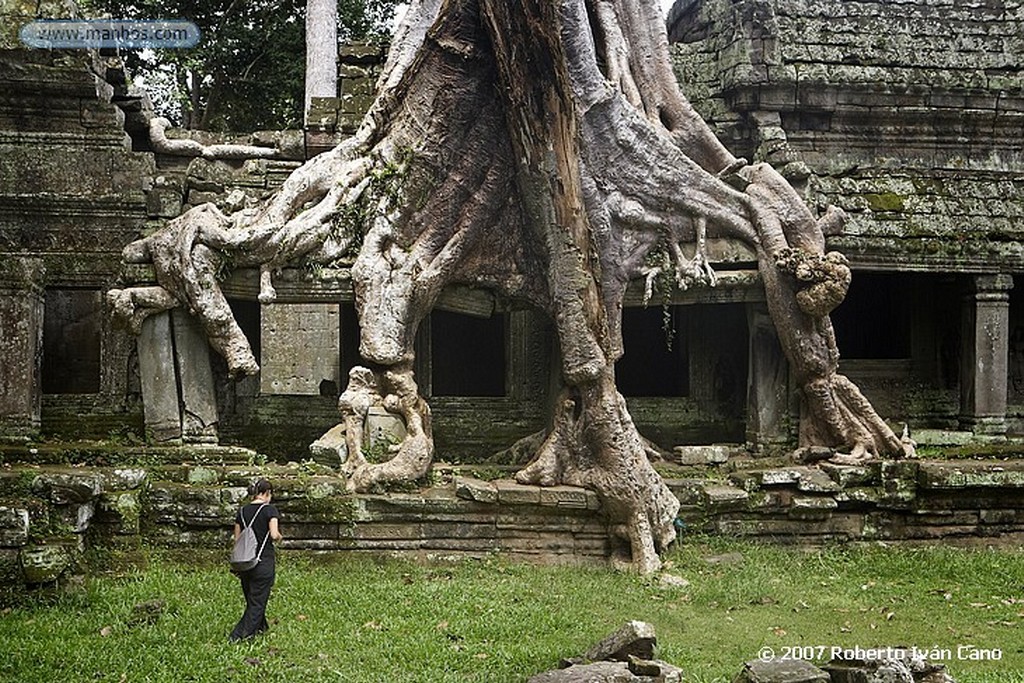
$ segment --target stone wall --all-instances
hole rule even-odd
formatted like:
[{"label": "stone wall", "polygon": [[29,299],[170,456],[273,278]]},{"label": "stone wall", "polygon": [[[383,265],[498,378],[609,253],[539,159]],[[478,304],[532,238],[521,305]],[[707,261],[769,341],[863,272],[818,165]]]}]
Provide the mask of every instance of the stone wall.
[{"label": "stone wall", "polygon": [[802,466],[742,470],[728,476],[724,481],[710,485],[707,481],[679,480],[672,483],[683,505],[680,516],[698,530],[800,545],[813,545],[836,541],[885,541],[958,543],[967,545],[1018,544],[1024,537],[1024,505],[1019,492],[1024,485],[1024,462],[1016,460],[997,463],[974,461],[882,461],[862,468],[824,464],[817,468]]},{"label": "stone wall", "polygon": [[[282,513],[283,548],[299,550],[397,554],[410,557],[476,557],[497,552],[522,561],[601,564],[624,545],[610,536],[595,493],[581,488],[521,486],[508,479],[511,468],[437,466],[422,487],[379,495],[346,495],[345,480],[312,463],[254,466],[251,452],[222,448],[206,448],[199,461],[195,450],[100,449],[71,452],[4,453],[8,460],[36,461],[43,464],[0,467],[0,584],[8,589],[48,583],[133,558],[142,547],[228,549],[233,512],[246,500],[246,485],[256,476],[268,476],[275,484],[275,503]],[[724,450],[713,467],[660,466],[682,505],[677,525],[684,543],[688,534],[713,533],[803,545],[865,541],[1008,545],[1024,542],[1024,460],[879,462],[864,467],[783,465],[745,469]],[[98,465],[104,458],[136,463],[121,467]]]},{"label": "stone wall", "polygon": [[685,93],[739,154],[780,165],[797,160],[807,167],[790,169],[796,180],[806,180],[808,199],[815,205],[835,204],[846,210],[852,219],[844,235],[830,242],[846,251],[856,265],[906,269],[950,267],[963,271],[994,270],[1020,260],[1024,223],[1024,154],[1018,140],[1024,119],[1024,8],[1015,0],[975,4],[943,2],[821,2],[754,0],[739,2],[678,2],[670,19],[677,69]]},{"label": "stone wall", "polygon": [[[68,348],[87,347],[99,353],[62,368],[65,375],[80,373],[85,382],[59,387],[60,395],[42,395],[43,325],[47,300],[74,293],[97,295],[115,282],[120,266],[120,249],[138,235],[147,218],[146,198],[154,173],[152,156],[133,151],[120,104],[131,106],[126,92],[105,79],[116,71],[108,59],[90,51],[30,50],[21,45],[16,34],[21,25],[34,18],[66,16],[74,8],[63,2],[5,2],[0,19],[0,259],[3,263],[0,310],[19,319],[2,325],[5,345],[16,338],[19,353],[5,347],[4,396],[26,402],[22,407],[4,408],[4,437],[33,437],[59,419],[73,432],[87,427],[103,434],[124,425],[139,425],[141,407],[133,397],[130,377],[132,340],[113,328],[100,301],[100,315],[87,316],[66,329]],[[25,276],[17,287],[10,281],[18,273]],[[38,302],[38,312],[28,311],[28,301]],[[91,416],[93,423],[78,419],[82,414]]]},{"label": "stone wall", "polygon": [[[852,357],[844,353],[851,374],[882,414],[903,419],[918,427],[956,425],[984,433],[985,409],[971,403],[971,387],[960,386],[960,398],[941,364],[969,364],[976,347],[975,331],[957,331],[961,314],[970,322],[981,299],[970,301],[983,275],[1021,273],[1024,253],[1024,153],[1019,142],[1024,120],[1024,5],[1018,0],[971,3],[942,1],[860,2],[793,0],[679,0],[669,16],[674,63],[683,90],[731,150],[747,159],[772,163],[803,192],[812,208],[842,207],[850,219],[843,233],[827,236],[828,246],[845,253],[855,272],[849,300],[855,297],[864,272],[900,274],[887,293],[910,323],[910,351],[903,356]],[[843,305],[832,315],[839,333],[844,325],[864,328],[863,334],[896,340],[891,319],[863,315],[846,321]],[[1003,339],[1020,335],[1020,304],[1010,303],[1009,324],[986,322]],[[1019,431],[1019,420],[1013,417],[995,430]],[[1004,380],[997,379],[984,390],[1005,393]],[[873,367],[863,376],[857,376],[861,360]]]}]

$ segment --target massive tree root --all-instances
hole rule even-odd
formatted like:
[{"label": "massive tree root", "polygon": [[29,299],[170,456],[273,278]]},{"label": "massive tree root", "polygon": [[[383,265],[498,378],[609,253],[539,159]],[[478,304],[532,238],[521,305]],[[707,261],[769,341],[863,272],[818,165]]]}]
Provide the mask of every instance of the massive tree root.
[{"label": "massive tree root", "polygon": [[[411,369],[416,329],[446,285],[457,283],[489,288],[547,312],[554,321],[561,351],[563,394],[536,458],[517,475],[520,482],[584,485],[597,491],[614,529],[630,543],[633,567],[646,573],[659,567],[657,550],[672,541],[678,503],[654,470],[614,381],[613,364],[622,355],[621,309],[628,282],[667,271],[680,287],[715,283],[703,247],[705,237],[732,237],[755,248],[773,319],[810,411],[805,437],[860,457],[902,454],[904,447],[849,381],[836,373],[838,355],[827,314],[844,296],[850,273],[841,256],[824,253],[823,224],[837,221],[835,212],[816,220],[794,190],[769,165],[749,165],[727,152],[682,95],[671,71],[665,32],[656,0],[420,0],[413,3],[392,47],[374,104],[354,138],[301,166],[260,211],[226,216],[210,205],[193,209],[154,235],[126,248],[127,261],[153,261],[159,287],[110,293],[122,314],[137,324],[149,312],[183,304],[198,317],[233,373],[254,373],[257,364],[217,285],[217,274],[229,265],[261,268],[261,302],[273,301],[273,270],[299,260],[323,263],[354,256],[352,271],[362,332],[361,355],[381,370],[374,373],[382,402],[405,419],[410,434],[389,463],[365,463],[350,443],[351,488],[422,475],[432,458],[428,408],[418,395]],[[684,257],[684,243],[697,244],[696,257]],[[361,401],[350,392],[349,411]]]}]

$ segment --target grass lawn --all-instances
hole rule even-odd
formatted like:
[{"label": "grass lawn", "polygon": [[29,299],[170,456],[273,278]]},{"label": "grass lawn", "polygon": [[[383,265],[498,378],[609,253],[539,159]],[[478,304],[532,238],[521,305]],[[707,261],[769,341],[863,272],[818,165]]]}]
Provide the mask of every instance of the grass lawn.
[{"label": "grass lawn", "polygon": [[[268,634],[241,645],[229,645],[225,638],[244,608],[237,580],[220,564],[186,564],[155,554],[146,571],[92,580],[85,591],[46,602],[27,602],[0,612],[0,681],[175,681],[346,681],[359,682],[520,681],[584,650],[631,618],[653,623],[659,639],[658,656],[682,667],[693,683],[727,682],[762,648],[807,648],[908,646],[949,650],[945,663],[958,683],[1024,683],[1024,562],[1020,551],[867,547],[804,551],[697,537],[686,541],[667,556],[667,573],[686,579],[690,585],[664,587],[657,577],[642,578],[598,568],[553,568],[509,563],[500,558],[428,565],[360,558],[330,558],[282,552],[269,612],[273,624]],[[165,607],[155,623],[131,623],[135,604],[160,599]],[[967,660],[968,646],[1001,652],[1000,661]]]}]

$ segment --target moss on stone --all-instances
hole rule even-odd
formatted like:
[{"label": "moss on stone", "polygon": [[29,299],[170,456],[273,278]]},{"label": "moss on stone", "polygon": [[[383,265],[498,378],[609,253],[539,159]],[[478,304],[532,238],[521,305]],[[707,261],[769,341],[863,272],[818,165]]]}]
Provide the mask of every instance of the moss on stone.
[{"label": "moss on stone", "polygon": [[864,199],[866,200],[871,211],[876,212],[903,212],[905,205],[905,197],[894,193],[869,193],[864,195]]},{"label": "moss on stone", "polygon": [[305,498],[288,501],[282,514],[288,511],[300,513],[304,522],[327,522],[348,525],[355,524],[358,508],[352,495],[337,495],[324,498]]}]

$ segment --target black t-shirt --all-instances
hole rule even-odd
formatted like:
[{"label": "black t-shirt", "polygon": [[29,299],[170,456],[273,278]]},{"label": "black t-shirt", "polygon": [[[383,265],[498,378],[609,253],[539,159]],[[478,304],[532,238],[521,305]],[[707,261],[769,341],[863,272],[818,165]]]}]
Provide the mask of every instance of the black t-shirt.
[{"label": "black t-shirt", "polygon": [[[236,514],[234,522],[244,529],[246,523],[252,523],[253,530],[258,544],[263,545],[266,538],[261,557],[261,562],[273,562],[275,557],[273,539],[269,537],[269,520],[280,516],[274,504],[250,503],[241,508]],[[253,515],[257,515],[253,523]],[[244,516],[245,522],[241,521]]]}]

